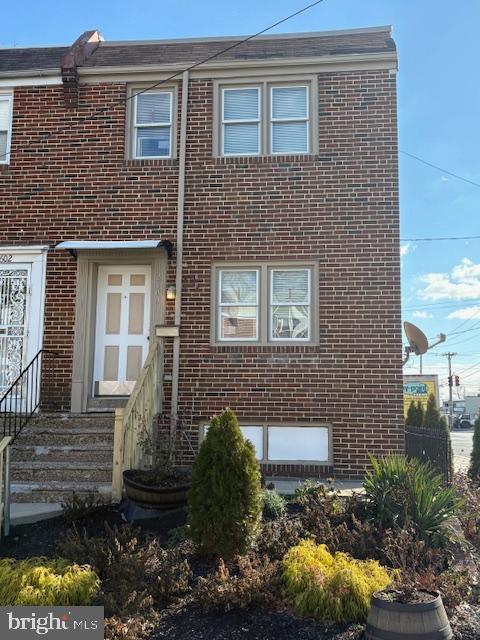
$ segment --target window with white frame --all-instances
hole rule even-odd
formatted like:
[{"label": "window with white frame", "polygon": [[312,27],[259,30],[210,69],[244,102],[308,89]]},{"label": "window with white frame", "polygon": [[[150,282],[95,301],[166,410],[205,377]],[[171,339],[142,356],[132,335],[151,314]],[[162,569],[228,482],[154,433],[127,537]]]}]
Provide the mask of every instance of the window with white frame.
[{"label": "window with white frame", "polygon": [[0,94],[0,164],[9,164],[10,156],[11,135],[12,121],[12,104],[13,100],[12,95],[4,95]]},{"label": "window with white frame", "polygon": [[258,155],[260,151],[260,138],[261,134],[260,119],[261,100],[259,87],[246,87],[242,88],[224,88],[222,92],[222,143],[223,155]]},{"label": "window with white frame", "polygon": [[[319,464],[331,464],[331,435],[329,426],[324,424],[281,424],[257,423],[255,426],[251,424],[241,424],[240,428],[244,437],[252,443],[258,461],[266,463],[303,463],[307,462]],[[210,425],[204,424],[200,434],[204,439]]]},{"label": "window with white frame", "polygon": [[312,81],[294,84],[263,81],[253,86],[220,86],[219,91],[220,129],[218,133],[220,141],[216,148],[219,155],[228,156],[241,156],[310,153],[312,146],[312,141],[314,137],[311,101],[311,89]]},{"label": "window with white frame", "polygon": [[132,158],[172,158],[173,101],[173,91],[149,91],[135,95],[133,100],[132,153]]},{"label": "window with white frame", "polygon": [[314,327],[313,316],[316,306],[312,294],[315,271],[314,265],[284,266],[266,263],[249,267],[214,267],[214,292],[212,292],[212,316],[213,324],[212,333],[213,343],[226,343],[224,342],[271,344],[282,342],[286,343],[313,342],[316,338]]}]

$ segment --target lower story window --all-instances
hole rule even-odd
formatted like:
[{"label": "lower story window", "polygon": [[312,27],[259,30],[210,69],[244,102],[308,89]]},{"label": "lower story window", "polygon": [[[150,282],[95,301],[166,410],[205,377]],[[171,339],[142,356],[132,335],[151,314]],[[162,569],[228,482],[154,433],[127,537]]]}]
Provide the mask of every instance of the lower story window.
[{"label": "lower story window", "polygon": [[260,345],[309,343],[314,345],[318,340],[318,277],[316,265],[290,262],[283,264],[264,263],[249,265],[217,265],[213,266],[212,291],[212,344],[229,343],[242,344],[255,343]]}]

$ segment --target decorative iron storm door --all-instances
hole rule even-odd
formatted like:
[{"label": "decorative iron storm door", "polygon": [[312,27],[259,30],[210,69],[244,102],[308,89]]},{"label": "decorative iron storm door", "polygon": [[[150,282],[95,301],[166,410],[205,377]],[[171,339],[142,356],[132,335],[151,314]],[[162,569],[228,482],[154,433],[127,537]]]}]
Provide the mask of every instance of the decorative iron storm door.
[{"label": "decorative iron storm door", "polygon": [[28,326],[27,316],[28,312],[28,302],[30,282],[30,265],[14,264],[0,265],[0,399],[17,378],[26,364],[25,360],[27,352]]}]

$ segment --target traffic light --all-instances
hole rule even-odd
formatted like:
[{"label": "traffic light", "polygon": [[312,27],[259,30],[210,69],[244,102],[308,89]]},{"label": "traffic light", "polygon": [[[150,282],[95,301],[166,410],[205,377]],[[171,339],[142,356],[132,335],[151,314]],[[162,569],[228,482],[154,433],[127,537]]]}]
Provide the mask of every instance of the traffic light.
[{"label": "traffic light", "polygon": [[455,386],[459,386],[460,384],[459,376],[457,375],[455,375]]},{"label": "traffic light", "polygon": [[453,381],[452,376],[449,376],[448,379],[448,386],[451,387],[453,386]]}]

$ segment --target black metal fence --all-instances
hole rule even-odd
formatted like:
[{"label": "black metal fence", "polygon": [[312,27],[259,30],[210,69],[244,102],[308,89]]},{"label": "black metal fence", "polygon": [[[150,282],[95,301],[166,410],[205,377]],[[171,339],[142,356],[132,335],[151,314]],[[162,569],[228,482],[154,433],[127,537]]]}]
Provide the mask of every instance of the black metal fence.
[{"label": "black metal fence", "polygon": [[423,462],[429,462],[444,479],[445,484],[450,484],[453,479],[453,466],[452,451],[450,439],[450,433],[444,429],[430,428],[407,426],[405,432],[406,456],[417,459]]}]

